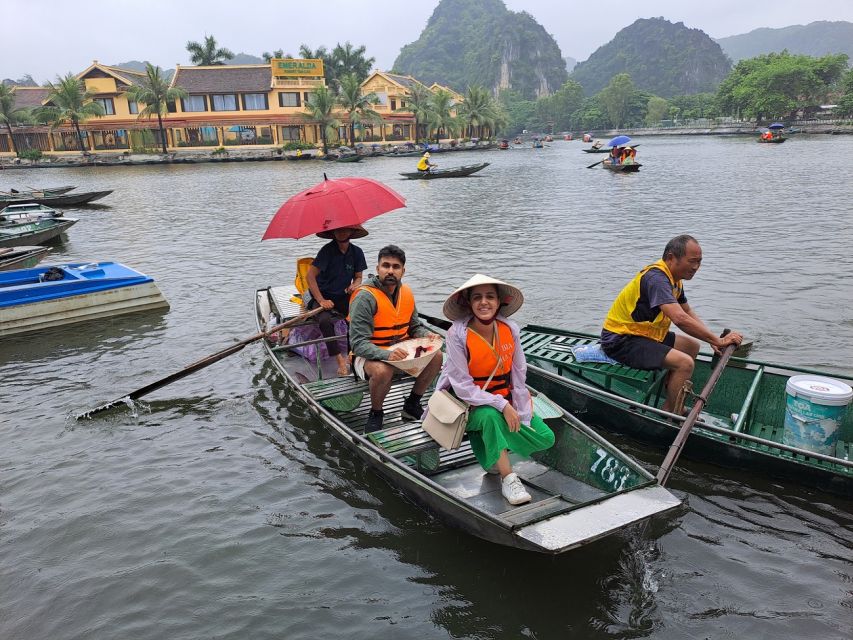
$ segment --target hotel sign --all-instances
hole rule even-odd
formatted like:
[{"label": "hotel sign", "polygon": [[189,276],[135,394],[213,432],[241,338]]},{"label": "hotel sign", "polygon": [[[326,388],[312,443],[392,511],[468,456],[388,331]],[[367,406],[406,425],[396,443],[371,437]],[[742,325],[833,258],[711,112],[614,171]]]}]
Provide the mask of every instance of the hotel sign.
[{"label": "hotel sign", "polygon": [[302,77],[313,76],[320,77],[324,76],[323,60],[319,59],[297,59],[275,58],[271,60],[272,76],[279,76]]}]

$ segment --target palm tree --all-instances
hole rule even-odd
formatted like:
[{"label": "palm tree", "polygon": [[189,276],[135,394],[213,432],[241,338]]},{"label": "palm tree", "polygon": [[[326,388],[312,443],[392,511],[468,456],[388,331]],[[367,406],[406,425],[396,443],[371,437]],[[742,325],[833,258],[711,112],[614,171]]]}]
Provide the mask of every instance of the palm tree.
[{"label": "palm tree", "polygon": [[186,45],[186,49],[191,55],[191,62],[198,66],[224,65],[226,60],[229,60],[235,57],[233,52],[226,48],[219,48],[214,36],[205,36],[203,44],[192,41],[188,41]]},{"label": "palm tree", "polygon": [[12,128],[11,124],[23,123],[29,121],[29,110],[25,108],[15,106],[16,97],[10,86],[5,84],[0,84],[0,123],[5,123],[8,133],[10,141],[10,150],[17,154],[17,149],[15,145]]},{"label": "palm tree", "polygon": [[366,49],[363,45],[356,48],[348,41],[343,45],[339,44],[332,50],[330,63],[333,68],[333,78],[339,81],[345,76],[349,74],[355,74],[360,82],[364,81],[369,74],[372,67],[375,62],[375,58],[365,58]]},{"label": "palm tree", "polygon": [[69,72],[65,77],[57,77],[57,84],[48,82],[46,86],[49,90],[45,106],[38,108],[36,112],[38,119],[50,123],[52,130],[63,123],[70,121],[76,133],[80,150],[85,154],[84,142],[79,124],[93,117],[99,117],[104,115],[104,109],[102,105],[92,100],[95,94],[87,90],[83,81]]},{"label": "palm tree", "polygon": [[333,112],[336,102],[334,95],[326,86],[318,86],[310,95],[308,99],[305,103],[306,112],[303,117],[313,121],[320,126],[321,137],[323,145],[323,154],[325,155],[328,151],[328,135],[335,132],[340,125],[340,121],[335,117]]},{"label": "palm tree", "polygon": [[432,94],[429,89],[420,83],[415,83],[411,88],[406,100],[406,106],[398,108],[396,111],[401,111],[412,112],[414,119],[415,132],[414,139],[416,145],[419,137],[421,123],[425,123],[429,122],[431,116],[432,102]]},{"label": "palm tree", "polygon": [[488,123],[492,114],[491,104],[492,100],[491,96],[486,89],[480,86],[469,86],[465,96],[464,102],[458,106],[457,111],[459,117],[467,128],[468,137],[474,137],[475,127],[477,128],[477,135],[482,136],[482,127]]},{"label": "palm tree", "polygon": [[273,58],[280,59],[285,57],[284,51],[282,49],[278,49],[271,52],[264,51],[261,56],[268,64]]},{"label": "palm tree", "polygon": [[448,91],[444,89],[438,89],[432,95],[430,99],[430,111],[429,122],[436,131],[436,143],[439,143],[441,130],[444,129],[448,135],[452,135],[457,128],[459,120],[452,115],[451,111],[454,107],[452,94]]},{"label": "palm tree", "polygon": [[350,133],[349,137],[351,146],[355,144],[355,124],[370,121],[376,122],[381,120],[381,116],[370,106],[379,103],[378,96],[372,92],[366,95],[362,95],[361,88],[361,82],[354,72],[341,77],[337,102],[348,115],[350,122],[349,127]]},{"label": "palm tree", "polygon": [[146,105],[144,109],[140,111],[138,118],[157,116],[163,155],[167,154],[166,133],[163,125],[162,116],[168,113],[168,103],[187,96],[187,92],[183,89],[178,87],[170,87],[168,82],[163,75],[160,67],[146,63],[146,78],[130,88],[127,93],[129,99]]}]

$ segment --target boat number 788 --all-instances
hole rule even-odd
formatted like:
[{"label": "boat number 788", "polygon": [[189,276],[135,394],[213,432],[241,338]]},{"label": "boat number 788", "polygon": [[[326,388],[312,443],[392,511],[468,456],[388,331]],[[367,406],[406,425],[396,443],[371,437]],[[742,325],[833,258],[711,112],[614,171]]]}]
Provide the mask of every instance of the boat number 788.
[{"label": "boat number 788", "polygon": [[591,472],[600,476],[603,481],[615,490],[622,490],[631,474],[631,470],[626,466],[622,464],[601,447],[596,450],[597,458],[590,468]]}]

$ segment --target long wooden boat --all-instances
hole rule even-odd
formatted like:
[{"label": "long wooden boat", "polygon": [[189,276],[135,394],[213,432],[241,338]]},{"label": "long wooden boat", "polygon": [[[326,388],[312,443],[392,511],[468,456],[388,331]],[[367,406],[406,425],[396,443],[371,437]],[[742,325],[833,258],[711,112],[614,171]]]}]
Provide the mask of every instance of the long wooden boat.
[{"label": "long wooden boat", "polygon": [[428,179],[448,178],[463,177],[471,175],[487,167],[491,163],[485,162],[476,164],[450,168],[446,169],[437,169],[421,172],[422,171],[399,173],[408,179]]},{"label": "long wooden boat", "polygon": [[165,308],[169,306],[152,278],[119,263],[102,262],[83,264],[79,263],[23,269],[0,273],[0,337],[134,312]]},{"label": "long wooden boat", "polygon": [[341,162],[348,163],[359,162],[362,160],[363,156],[354,153],[350,154],[342,155],[336,158],[336,162]]},{"label": "long wooden boat", "polygon": [[583,152],[588,153],[608,153],[612,150],[611,149],[610,147],[604,148],[605,147],[602,147],[598,148],[588,148],[582,149]]},{"label": "long wooden boat", "polygon": [[761,137],[757,138],[759,143],[781,143],[785,142],[787,138],[782,136],[772,137],[774,138],[766,139]]},{"label": "long wooden boat", "polygon": [[[785,443],[786,385],[790,375],[805,374],[827,376],[851,384],[853,377],[748,359],[732,358],[722,375],[687,443],[685,456],[773,475],[851,497],[853,489],[853,410],[848,410],[839,427],[839,438],[834,455],[825,455]],[[577,412],[592,424],[662,446],[670,445],[683,418],[660,410],[665,395],[663,372],[637,370],[618,364],[577,362],[571,348],[598,341],[595,335],[528,324],[522,331],[521,340],[529,364],[528,381],[569,411]],[[699,355],[693,377],[694,388],[701,389],[712,368],[712,357]]]},{"label": "long wooden boat", "polygon": [[40,196],[36,194],[30,195],[22,194],[11,196],[0,196],[0,204],[15,204],[36,203],[59,207],[86,204],[105,197],[113,192],[112,190],[72,193],[52,195],[45,194]]},{"label": "long wooden boat", "polygon": [[642,164],[638,163],[624,164],[613,164],[607,161],[605,161],[600,164],[606,169],[617,172],[638,172]]},{"label": "long wooden boat", "polygon": [[17,246],[15,247],[4,247],[0,248],[0,271],[5,271],[35,267],[51,250],[49,247],[35,246]]},{"label": "long wooden boat", "polygon": [[56,218],[62,216],[62,212],[42,204],[32,203],[24,204],[10,204],[0,210],[0,225],[7,226],[11,224],[18,224],[46,218]]},{"label": "long wooden boat", "polygon": [[46,218],[24,223],[0,226],[0,247],[11,247],[21,245],[38,245],[57,237],[78,221],[79,219],[60,217],[58,218]]},{"label": "long wooden boat", "polygon": [[12,196],[31,195],[35,194],[40,195],[59,195],[64,194],[75,189],[77,186],[65,185],[66,186],[55,187],[51,187],[40,189],[36,189],[30,188],[23,190],[10,189],[10,192],[0,191],[0,195]]},{"label": "long wooden boat", "polygon": [[[264,342],[266,354],[289,386],[330,431],[384,478],[412,500],[447,523],[486,540],[511,547],[553,554],[564,552],[653,515],[677,507],[681,502],[664,488],[647,471],[578,420],[541,396],[534,397],[537,409],[555,431],[556,445],[528,460],[513,459],[513,466],[533,498],[532,502],[514,508],[501,497],[499,476],[486,474],[475,459],[467,439],[457,451],[439,450],[435,460],[436,445],[418,422],[405,421],[399,413],[414,381],[410,376],[396,378],[386,399],[384,429],[367,435],[364,431],[370,406],[367,384],[351,376],[337,377],[335,359],[310,361],[294,353],[288,345],[279,346]],[[291,301],[292,287],[275,287],[256,291],[255,309],[258,328],[264,331],[271,315],[283,320],[298,315],[301,309]],[[431,470],[425,470],[420,458],[424,451],[433,451]]]}]

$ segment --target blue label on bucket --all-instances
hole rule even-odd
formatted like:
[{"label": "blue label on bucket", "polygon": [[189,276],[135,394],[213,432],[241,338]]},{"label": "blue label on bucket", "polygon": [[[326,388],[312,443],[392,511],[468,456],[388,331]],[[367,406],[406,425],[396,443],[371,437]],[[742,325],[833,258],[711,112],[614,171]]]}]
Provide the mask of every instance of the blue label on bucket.
[{"label": "blue label on bucket", "polygon": [[832,406],[816,404],[804,398],[794,397],[789,394],[787,397],[784,424],[784,434],[783,443],[818,453],[835,456],[839,424],[847,409],[847,406]]}]

